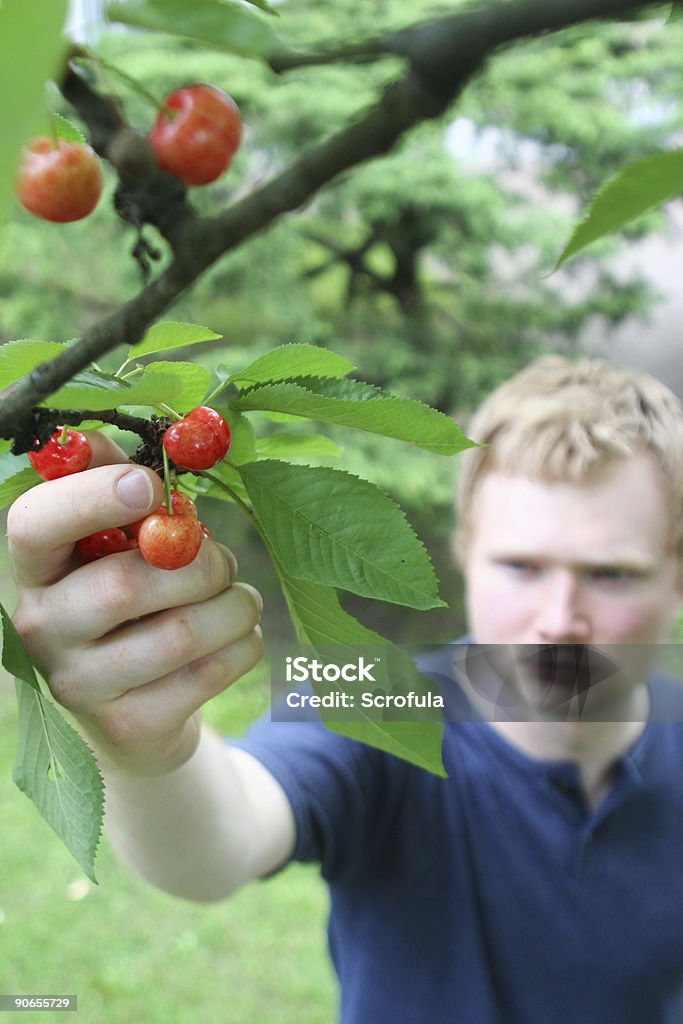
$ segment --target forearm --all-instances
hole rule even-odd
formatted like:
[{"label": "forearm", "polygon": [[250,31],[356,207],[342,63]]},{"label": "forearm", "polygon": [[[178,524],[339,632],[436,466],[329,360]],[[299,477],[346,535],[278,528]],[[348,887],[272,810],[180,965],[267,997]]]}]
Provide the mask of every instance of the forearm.
[{"label": "forearm", "polygon": [[184,765],[165,775],[147,778],[104,767],[107,798],[105,826],[110,841],[125,864],[156,887],[180,897],[202,901],[222,899],[249,880],[271,871],[286,859],[294,845],[294,824],[289,804],[277,782],[259,763],[243,752],[230,746],[205,725],[196,751]]}]

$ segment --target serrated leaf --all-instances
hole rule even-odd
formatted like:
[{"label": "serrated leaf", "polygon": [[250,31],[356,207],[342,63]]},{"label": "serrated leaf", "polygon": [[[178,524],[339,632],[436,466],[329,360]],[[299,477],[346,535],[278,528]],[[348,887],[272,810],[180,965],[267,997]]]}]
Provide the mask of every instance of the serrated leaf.
[{"label": "serrated leaf", "polygon": [[214,49],[225,50],[245,56],[266,58],[278,48],[278,38],[270,24],[259,15],[239,3],[230,3],[225,0],[192,0],[192,4],[184,0],[137,0],[133,3],[110,1],[105,8],[108,21],[118,22],[153,31],[158,31],[189,38],[200,42]]},{"label": "serrated leaf", "polygon": [[571,257],[595,241],[618,230],[644,213],[683,194],[683,148],[671,151],[656,153],[629,163],[600,189],[592,201],[586,217],[576,228],[553,268],[557,270]]},{"label": "serrated leaf", "polygon": [[84,144],[87,141],[85,136],[72,122],[58,113],[53,111],[52,114],[54,134],[57,138],[68,142],[72,142]]},{"label": "serrated leaf", "polygon": [[[159,374],[167,374],[177,377],[181,384],[181,391],[173,399],[173,404],[176,411],[185,412],[199,405],[208,391],[211,381],[211,372],[202,365],[183,361],[157,361],[146,367],[144,376]],[[170,403],[170,398],[165,400]]]},{"label": "serrated leaf", "polygon": [[19,716],[17,751],[12,780],[33,802],[43,817],[61,839],[89,878],[96,883],[94,861],[102,829],[104,798],[103,781],[91,750],[52,703],[40,693],[18,679],[16,684]]},{"label": "serrated leaf", "polygon": [[22,339],[7,342],[0,346],[0,390],[28,374],[40,364],[53,359],[69,346],[62,343]]},{"label": "serrated leaf", "polygon": [[42,693],[37,675],[23,644],[5,608],[0,605],[3,633],[2,664],[16,680],[18,708],[18,739],[13,775],[14,782],[34,803],[43,817],[59,836],[87,875],[95,883],[94,860],[102,828],[104,805],[104,790],[102,778],[91,750],[53,703]]},{"label": "serrated leaf", "polygon": [[[366,628],[341,609],[334,589],[295,579],[281,571],[280,576],[285,596],[299,641],[320,648],[329,649],[329,645],[341,645],[345,652],[354,647],[365,649],[368,645],[379,646],[391,661],[391,676],[399,693],[409,689],[420,695],[436,689],[418,671],[411,659],[382,636]],[[371,711],[358,708],[358,720],[335,720],[321,710],[321,717],[328,729],[396,756],[442,777],[446,776],[441,753],[443,727],[440,721],[386,721]]]},{"label": "serrated leaf", "polygon": [[267,411],[337,424],[406,441],[433,453],[449,456],[475,445],[448,416],[417,401],[390,395],[378,388],[355,380],[332,380],[308,378],[303,381],[285,381],[280,383],[260,385],[246,390],[230,401],[230,406],[241,411]]},{"label": "serrated leaf", "polygon": [[35,134],[46,134],[47,118],[44,99],[45,83],[58,69],[66,44],[61,32],[67,10],[67,0],[5,0],[0,6],[0,95],[5,98],[0,111],[0,223],[4,220],[5,214],[13,195],[13,185],[22,145]]},{"label": "serrated leaf", "polygon": [[438,581],[426,551],[407,521],[403,510],[374,484],[334,468],[302,466],[275,460],[261,460],[242,467],[241,476],[257,516],[278,559],[288,574],[296,578],[343,589],[359,595],[420,609],[445,606],[438,596]]},{"label": "serrated leaf", "polygon": [[267,436],[257,440],[256,453],[261,458],[312,457],[339,457],[342,453],[343,449],[329,438],[319,435],[310,435],[290,433],[281,433]]},{"label": "serrated leaf", "polygon": [[140,342],[130,347],[127,354],[126,361],[134,360],[153,353],[187,347],[196,344],[210,341],[219,340],[222,336],[203,326],[179,322],[162,322],[154,325],[146,333]]},{"label": "serrated leaf", "polygon": [[354,369],[354,365],[344,357],[328,350],[312,345],[296,343],[280,346],[260,357],[246,367],[227,377],[226,381],[243,387],[270,381],[276,381],[307,376],[337,378],[344,377]]}]

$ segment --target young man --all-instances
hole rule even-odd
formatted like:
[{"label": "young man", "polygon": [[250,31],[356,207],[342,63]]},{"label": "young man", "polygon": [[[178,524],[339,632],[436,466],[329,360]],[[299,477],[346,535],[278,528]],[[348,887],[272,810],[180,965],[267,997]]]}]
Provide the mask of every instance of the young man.
[{"label": "young man", "polygon": [[[101,527],[136,519],[161,499],[159,483],[97,438],[96,468],[29,491],[11,509],[7,528],[20,596],[14,621],[57,698],[74,713],[97,751],[106,778],[109,835],[127,864],[165,890],[194,899],[217,899],[295,859],[318,861],[331,890],[330,947],[341,985],[341,1020],[346,1024],[548,1024],[679,1024],[683,999],[683,689],[660,675],[645,678],[648,653],[667,639],[680,602],[683,512],[683,414],[674,396],[654,379],[594,361],[571,362],[555,357],[539,361],[493,394],[469,428],[470,436],[489,445],[463,454],[458,506],[458,551],[465,577],[472,648],[455,645],[423,666],[437,675],[469,673],[459,653],[471,649],[487,677],[511,678],[518,703],[495,702],[496,714],[446,723],[443,750],[446,780],[306,722],[258,723],[241,743],[226,743],[199,723],[199,706],[245,672],[260,657],[259,595],[235,580],[235,559],[217,544],[205,544],[196,562],[172,574],[154,570],[130,551],[80,568],[72,559],[72,541]],[[577,711],[577,661],[598,657],[604,666],[594,687],[589,671]]]}]

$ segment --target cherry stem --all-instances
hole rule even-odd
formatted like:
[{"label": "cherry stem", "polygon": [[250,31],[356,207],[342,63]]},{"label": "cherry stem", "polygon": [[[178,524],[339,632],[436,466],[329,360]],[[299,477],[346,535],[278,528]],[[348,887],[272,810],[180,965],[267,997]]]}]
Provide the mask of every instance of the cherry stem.
[{"label": "cherry stem", "polygon": [[181,414],[178,413],[169,406],[164,403],[158,403],[157,408],[167,416],[173,420],[178,421],[183,418]]},{"label": "cherry stem", "polygon": [[60,140],[58,132],[55,118],[51,117],[50,121],[51,125],[50,133],[53,149],[58,149]]},{"label": "cherry stem", "polygon": [[215,398],[225,387],[229,383],[229,379],[224,380],[226,381],[221,381],[213,391],[203,400],[202,404],[210,407],[212,402]]},{"label": "cherry stem", "polygon": [[102,70],[106,72],[112,73],[127,83],[130,88],[137,94],[151,104],[157,112],[162,112],[168,115],[168,108],[154,95],[141,85],[139,81],[116,65],[105,59],[100,54],[96,54],[91,51],[91,55],[87,56],[80,56],[76,58],[76,62],[93,63]]},{"label": "cherry stem", "polygon": [[57,443],[60,445],[66,445],[68,442],[68,428],[65,424],[62,428],[60,436]]},{"label": "cherry stem", "polygon": [[199,475],[206,478],[223,490],[233,499],[236,504],[240,506],[247,515],[257,527],[260,533],[261,533],[254,510],[237,494],[229,484],[213,473],[206,471],[202,471]]},{"label": "cherry stem", "polygon": [[171,474],[168,456],[165,447],[162,446],[164,477],[165,500],[167,511],[169,516],[174,514],[173,512],[171,492],[171,482],[170,478]]}]

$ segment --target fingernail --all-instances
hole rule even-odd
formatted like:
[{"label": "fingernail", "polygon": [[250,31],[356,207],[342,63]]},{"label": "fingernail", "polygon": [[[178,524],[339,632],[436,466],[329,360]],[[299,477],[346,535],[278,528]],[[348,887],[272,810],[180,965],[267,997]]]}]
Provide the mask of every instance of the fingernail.
[{"label": "fingernail", "polygon": [[120,478],[117,483],[116,488],[119,497],[124,504],[130,508],[143,510],[149,508],[152,504],[154,493],[151,481],[145,472],[141,470],[131,470]]}]

